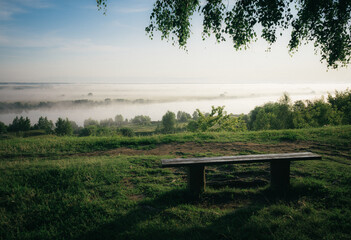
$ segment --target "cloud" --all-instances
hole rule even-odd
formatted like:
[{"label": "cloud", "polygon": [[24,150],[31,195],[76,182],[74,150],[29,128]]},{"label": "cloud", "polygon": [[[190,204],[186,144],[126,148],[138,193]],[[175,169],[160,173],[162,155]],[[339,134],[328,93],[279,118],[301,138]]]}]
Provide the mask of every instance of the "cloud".
[{"label": "cloud", "polygon": [[4,0],[0,0],[0,20],[10,20],[14,14],[16,14],[20,13],[25,12],[22,8],[17,6],[14,4]]},{"label": "cloud", "polygon": [[10,1],[6,0],[0,0],[0,20],[6,21],[8,20],[12,20],[13,16],[17,14],[24,13],[28,11],[28,9],[40,9],[53,7],[52,3],[51,3],[46,0],[14,0]]}]

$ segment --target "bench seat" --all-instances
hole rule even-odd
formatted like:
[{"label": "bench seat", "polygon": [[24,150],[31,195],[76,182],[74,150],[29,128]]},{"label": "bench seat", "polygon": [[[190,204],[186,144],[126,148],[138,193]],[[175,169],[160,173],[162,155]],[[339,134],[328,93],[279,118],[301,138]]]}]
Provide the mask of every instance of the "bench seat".
[{"label": "bench seat", "polygon": [[161,159],[161,163],[162,167],[189,167],[188,180],[188,186],[190,191],[195,194],[199,194],[205,191],[206,182],[205,175],[205,166],[211,165],[230,164],[258,163],[263,162],[270,162],[271,182],[271,187],[283,190],[288,190],[290,183],[290,162],[293,161],[320,160],[322,156],[309,152],[298,152],[296,153],[264,154],[229,156],[212,157],[192,158]]}]

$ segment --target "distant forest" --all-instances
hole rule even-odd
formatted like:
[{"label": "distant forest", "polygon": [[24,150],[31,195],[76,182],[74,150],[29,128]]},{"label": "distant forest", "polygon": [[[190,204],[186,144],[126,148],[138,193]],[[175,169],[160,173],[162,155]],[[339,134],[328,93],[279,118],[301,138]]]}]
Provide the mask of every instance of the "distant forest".
[{"label": "distant forest", "polygon": [[55,123],[45,117],[40,117],[37,123],[32,125],[29,118],[21,116],[15,118],[12,123],[7,126],[2,122],[0,122],[0,134],[14,133],[18,136],[29,136],[46,134],[67,135],[90,136],[120,135],[125,136],[161,134],[165,134],[188,131],[194,132],[201,131],[232,131],[230,132],[243,131],[269,130],[276,129],[292,129],[318,127],[329,125],[346,125],[351,124],[351,90],[347,89],[344,91],[336,91],[334,96],[329,94],[327,98],[322,97],[316,100],[300,100],[292,102],[288,95],[284,94],[278,102],[270,102],[256,107],[247,114],[237,115],[229,114],[224,110],[225,106],[212,107],[211,113],[204,113],[197,109],[197,110],[191,114],[179,110],[176,114],[169,111],[164,114],[161,121],[152,121],[149,116],[139,115],[131,119],[126,119],[121,115],[116,115],[114,119],[110,118],[99,121],[90,118],[84,121],[84,127],[80,127],[72,120],[59,118]]}]

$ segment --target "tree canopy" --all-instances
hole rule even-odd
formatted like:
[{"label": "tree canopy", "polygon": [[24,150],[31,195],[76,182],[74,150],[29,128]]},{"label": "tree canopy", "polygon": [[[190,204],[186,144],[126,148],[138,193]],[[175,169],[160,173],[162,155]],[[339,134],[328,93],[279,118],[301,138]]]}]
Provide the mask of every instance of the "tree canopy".
[{"label": "tree canopy", "polygon": [[[225,41],[231,39],[236,50],[245,49],[260,36],[270,44],[276,42],[278,35],[282,35],[282,30],[292,30],[288,47],[291,53],[296,52],[299,46],[306,43],[312,42],[316,53],[320,53],[321,61],[326,63],[328,67],[335,68],[348,65],[351,59],[351,0],[345,0],[156,0],[150,16],[150,22],[145,30],[152,39],[156,31],[160,32],[162,39],[170,40],[184,49],[191,34],[191,18],[197,11],[203,19],[203,40],[214,34],[218,42]],[[97,0],[98,9],[106,8],[107,0]]]}]

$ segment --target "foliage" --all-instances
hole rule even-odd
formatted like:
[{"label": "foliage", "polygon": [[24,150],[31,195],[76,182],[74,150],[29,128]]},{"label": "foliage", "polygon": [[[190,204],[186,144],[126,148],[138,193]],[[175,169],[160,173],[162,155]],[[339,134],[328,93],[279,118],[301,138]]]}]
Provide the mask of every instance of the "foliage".
[{"label": "foliage", "polygon": [[[204,1],[194,0],[187,1],[181,0],[156,0],[150,18],[150,23],[145,30],[152,39],[155,31],[159,31],[162,39],[170,39],[181,47],[185,47],[190,36],[191,18],[198,11],[203,17],[203,39],[213,34],[218,42],[224,41],[228,38],[232,39],[235,50],[248,48],[251,42],[256,41],[259,34],[270,44],[274,43],[282,30],[292,29],[289,45],[290,52],[297,51],[298,47],[303,43],[313,42],[316,52],[320,52],[321,60],[326,62],[329,67],[336,68],[340,66],[345,66],[350,63],[351,47],[350,41],[351,37],[351,2],[347,0],[328,0],[324,1],[308,0],[254,0],[250,1],[242,0],[235,1],[231,4],[223,0],[208,0]],[[99,0],[98,6],[107,1]],[[260,33],[257,29],[262,29]]]},{"label": "foliage", "polygon": [[298,101],[294,104],[293,109],[293,122],[294,128],[318,127],[328,125],[340,125],[342,118],[342,113],[338,111],[330,104],[325,102],[323,98],[318,100],[312,101]]},{"label": "foliage", "polygon": [[58,118],[58,119],[55,124],[56,128],[55,129],[55,133],[60,136],[69,135],[71,135],[73,132],[73,130],[70,122],[67,117],[66,119]]},{"label": "foliage", "polygon": [[74,121],[70,121],[70,124],[72,128],[73,133],[75,134],[79,134],[82,128],[83,127],[78,126],[78,124]]},{"label": "foliage", "polygon": [[279,102],[275,103],[267,103],[262,106],[255,107],[247,116],[247,125],[249,130],[287,129],[294,128],[300,128],[319,127],[327,125],[334,125],[347,124],[348,112],[347,110],[349,105],[351,105],[347,99],[349,93],[346,91],[345,93],[341,92],[337,92],[335,98],[329,95],[328,100],[330,102],[325,102],[324,98],[318,99],[313,101],[307,100],[305,101],[299,100],[292,104],[288,96],[285,94]]},{"label": "foliage", "polygon": [[93,135],[94,130],[95,126],[87,126],[89,127],[85,127],[80,130],[78,135],[81,137],[85,136],[89,136]]},{"label": "foliage", "polygon": [[167,112],[162,118],[162,130],[160,130],[164,133],[173,133],[175,129],[176,120],[175,115],[173,112],[167,111]]},{"label": "foliage", "polygon": [[98,121],[91,118],[84,120],[84,127],[93,126],[98,126],[99,124],[99,122]]},{"label": "foliage", "polygon": [[121,136],[128,137],[133,137],[135,134],[133,130],[134,129],[123,127],[125,128],[120,128],[118,131],[123,135]]},{"label": "foliage", "polygon": [[52,121],[47,119],[47,117],[42,117],[42,115],[39,119],[37,124],[35,124],[33,128],[36,129],[44,130],[46,134],[52,134],[54,129],[54,125]]},{"label": "foliage", "polygon": [[30,121],[28,117],[25,118],[21,116],[19,119],[17,115],[10,126],[9,124],[8,131],[15,132],[22,131],[26,131],[30,130],[31,124],[30,126]]},{"label": "foliage", "polygon": [[332,106],[333,108],[337,110],[343,114],[342,119],[342,123],[345,124],[351,124],[351,89],[346,89],[344,92],[340,91],[335,91],[335,97],[334,97],[330,94],[328,94],[328,101]]},{"label": "foliage", "polygon": [[207,115],[203,113],[197,109],[199,117],[197,121],[191,121],[188,126],[188,130],[193,131],[229,131],[233,132],[238,131],[242,131],[246,130],[246,125],[244,121],[239,117],[235,117],[227,114],[224,110],[224,106],[220,107],[220,106],[216,107],[212,106],[212,112]]},{"label": "foliage", "polygon": [[151,121],[151,118],[148,116],[140,115],[139,115],[135,116],[135,117],[131,119],[131,122],[138,125],[150,125]]},{"label": "foliage", "polygon": [[7,127],[4,123],[0,121],[0,134],[7,133]]},{"label": "foliage", "polygon": [[115,123],[112,118],[107,118],[109,119],[100,120],[100,126],[105,127],[111,127],[115,125]]},{"label": "foliage", "polygon": [[178,111],[177,114],[177,121],[180,122],[186,122],[190,119],[192,118],[190,114],[182,111]]},{"label": "foliage", "polygon": [[199,128],[198,121],[193,120],[189,121],[189,122],[187,126],[187,130],[192,132],[196,132]]},{"label": "foliage", "polygon": [[117,126],[121,126],[124,122],[124,119],[122,115],[119,114],[115,116],[115,123]]},{"label": "foliage", "polygon": [[199,116],[198,111],[194,111],[192,115],[192,119],[196,121],[198,120]]},{"label": "foliage", "polygon": [[257,130],[280,129],[286,129],[293,128],[292,117],[291,105],[291,101],[288,95],[284,94],[282,98],[276,103],[267,103],[262,106],[257,107],[249,113],[248,129],[252,130]]}]

